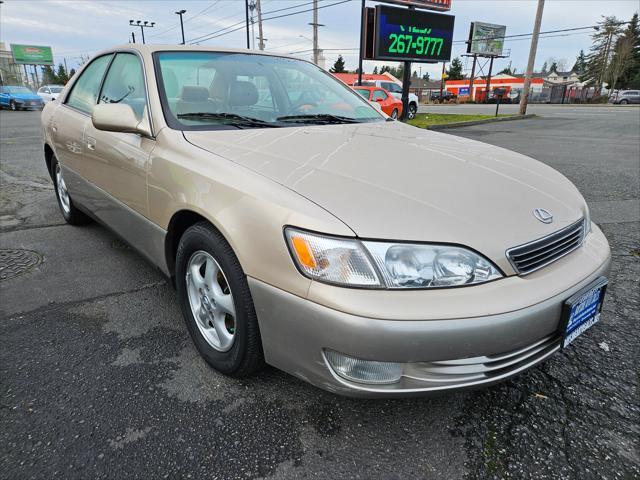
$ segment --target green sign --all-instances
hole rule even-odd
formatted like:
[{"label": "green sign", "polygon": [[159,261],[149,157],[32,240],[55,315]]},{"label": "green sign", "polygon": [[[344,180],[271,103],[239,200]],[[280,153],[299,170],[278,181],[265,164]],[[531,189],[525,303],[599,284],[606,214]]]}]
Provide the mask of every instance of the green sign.
[{"label": "green sign", "polygon": [[54,65],[53,55],[51,47],[43,46],[25,45],[11,44],[10,46],[15,64],[40,65]]}]

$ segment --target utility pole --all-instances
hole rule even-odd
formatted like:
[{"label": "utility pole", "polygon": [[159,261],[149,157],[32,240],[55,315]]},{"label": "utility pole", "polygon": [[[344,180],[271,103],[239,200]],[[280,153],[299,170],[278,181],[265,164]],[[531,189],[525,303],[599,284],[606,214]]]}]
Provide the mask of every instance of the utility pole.
[{"label": "utility pole", "polygon": [[313,60],[314,64],[318,65],[319,61],[319,56],[318,33],[318,27],[325,26],[318,23],[318,0],[313,0],[313,23],[309,24],[313,26]]},{"label": "utility pole", "polygon": [[540,29],[545,0],[538,0],[538,4],[536,14],[529,56],[525,78],[524,86],[522,95],[520,99],[520,104],[519,115],[526,115],[529,93],[535,60]]},{"label": "utility pole", "polygon": [[259,42],[259,50],[263,51],[265,47],[264,43],[263,30],[262,20],[261,5],[260,0],[256,0],[256,7],[258,19]]},{"label": "utility pole", "polygon": [[134,43],[136,43],[135,37],[135,33],[133,32],[131,32],[132,43],[136,44]]},{"label": "utility pole", "polygon": [[365,26],[366,4],[366,0],[362,0],[361,11],[361,20],[360,43],[359,57],[358,78],[358,85],[362,86],[363,67],[363,63],[365,43],[365,37],[364,39],[365,31]]},{"label": "utility pole", "polygon": [[250,41],[249,20],[249,0],[245,0],[245,11],[246,31],[246,35],[247,49],[250,49]]},{"label": "utility pole", "polygon": [[180,23],[182,40],[182,45],[186,44],[185,43],[185,40],[183,22],[183,14],[186,13],[186,10],[182,9],[183,10],[176,11],[175,14],[179,15],[180,19]]},{"label": "utility pole", "polygon": [[446,62],[443,61],[441,78],[440,91],[440,101],[442,101],[444,86],[446,72],[445,67],[446,69]]},{"label": "utility pole", "polygon": [[140,27],[142,36],[142,43],[145,44],[144,29],[145,28],[153,28],[155,24],[155,22],[143,21],[137,20],[134,24],[134,20],[130,20],[129,24],[132,26],[136,26]]},{"label": "utility pole", "polygon": [[255,22],[253,14],[254,9],[255,11],[256,5],[255,0],[252,0],[250,4],[249,5],[250,14],[251,30],[251,48],[255,50]]}]

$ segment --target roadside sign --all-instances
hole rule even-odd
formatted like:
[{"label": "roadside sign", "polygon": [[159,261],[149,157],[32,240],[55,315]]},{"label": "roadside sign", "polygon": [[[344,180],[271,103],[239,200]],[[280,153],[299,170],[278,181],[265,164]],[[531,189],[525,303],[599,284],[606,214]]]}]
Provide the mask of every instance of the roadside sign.
[{"label": "roadside sign", "polygon": [[377,0],[383,3],[388,3],[401,5],[406,6],[412,6],[418,8],[430,9],[434,10],[447,11],[451,9],[451,0]]},{"label": "roadside sign", "polygon": [[377,5],[375,12],[374,56],[375,60],[391,60],[430,63],[450,60],[451,54],[454,24],[455,17],[451,15]]},{"label": "roadside sign", "polygon": [[458,96],[468,96],[469,94],[469,87],[460,87],[458,90]]},{"label": "roadside sign", "polygon": [[11,44],[10,46],[13,58],[15,64],[40,65],[54,65],[53,56],[51,47],[45,46]]},{"label": "roadside sign", "polygon": [[469,40],[466,53],[489,56],[501,56],[503,51],[504,39],[506,32],[506,26],[486,23],[482,22],[472,22],[470,28]]}]

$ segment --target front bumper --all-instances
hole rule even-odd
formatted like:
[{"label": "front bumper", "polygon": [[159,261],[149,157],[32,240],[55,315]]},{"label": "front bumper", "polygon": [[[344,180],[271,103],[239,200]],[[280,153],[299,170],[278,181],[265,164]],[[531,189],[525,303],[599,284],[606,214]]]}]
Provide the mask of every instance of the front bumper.
[{"label": "front bumper", "polygon": [[[433,319],[426,313],[423,318],[406,320],[377,318],[341,311],[294,295],[251,278],[249,283],[258,316],[266,361],[272,365],[328,391],[350,396],[367,397],[385,397],[423,395],[443,390],[467,388],[499,382],[540,362],[559,349],[559,322],[564,301],[599,276],[607,274],[610,264],[610,250],[602,232],[595,226],[580,249],[547,267],[536,281],[535,274],[525,278],[512,277],[494,282],[484,303],[514,305],[510,293],[519,295],[518,302],[523,307],[489,315],[469,316],[469,306],[451,302],[450,308],[453,318]],[[329,365],[324,354],[326,348],[354,357],[367,360],[403,363],[403,376],[397,383],[382,385],[353,382],[337,375]],[[566,283],[555,286],[558,293],[532,304],[539,282],[548,282],[548,275],[554,269],[564,269],[557,277]],[[433,290],[414,294],[434,297],[445,294],[446,290]],[[526,282],[530,296],[523,295],[522,282]],[[430,311],[429,300],[424,303],[425,313]],[[468,315],[454,318],[457,310]],[[477,290],[483,286],[468,287]]]}]

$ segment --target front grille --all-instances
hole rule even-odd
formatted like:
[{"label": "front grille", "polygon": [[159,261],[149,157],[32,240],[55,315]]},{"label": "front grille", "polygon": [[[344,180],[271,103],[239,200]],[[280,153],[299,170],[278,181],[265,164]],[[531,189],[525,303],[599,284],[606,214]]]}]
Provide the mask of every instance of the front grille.
[{"label": "front grille", "polygon": [[508,353],[444,361],[424,362],[407,364],[403,376],[418,380],[439,383],[443,385],[454,384],[458,386],[463,386],[468,383],[475,384],[518,372],[542,360],[559,349],[560,335],[556,333],[541,339],[531,344]]},{"label": "front grille", "polygon": [[584,238],[584,218],[577,222],[563,229],[548,236],[520,246],[509,249],[506,253],[512,265],[518,274],[527,274],[539,269],[555,261],[571,252],[580,246]]}]

